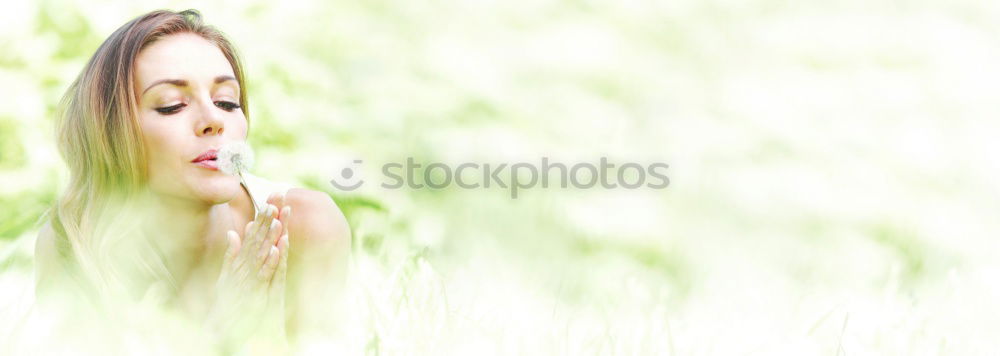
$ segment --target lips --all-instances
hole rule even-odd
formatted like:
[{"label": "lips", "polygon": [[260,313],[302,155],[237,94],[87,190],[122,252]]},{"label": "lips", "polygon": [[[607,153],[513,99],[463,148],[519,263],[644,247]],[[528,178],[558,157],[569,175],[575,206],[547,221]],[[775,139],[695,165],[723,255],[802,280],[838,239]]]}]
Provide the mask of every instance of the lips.
[{"label": "lips", "polygon": [[209,149],[201,154],[190,162],[203,167],[212,170],[218,170],[217,161],[216,163],[217,155],[217,149]]}]

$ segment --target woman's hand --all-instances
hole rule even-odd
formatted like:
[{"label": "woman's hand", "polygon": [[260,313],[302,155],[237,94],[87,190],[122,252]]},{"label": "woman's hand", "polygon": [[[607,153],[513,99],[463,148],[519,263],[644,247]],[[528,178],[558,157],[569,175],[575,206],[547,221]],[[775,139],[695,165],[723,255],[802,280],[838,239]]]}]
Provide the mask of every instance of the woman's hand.
[{"label": "woman's hand", "polygon": [[286,206],[279,211],[277,206],[283,206],[284,196],[276,193],[268,199],[268,205],[245,227],[242,237],[234,231],[228,231],[227,236],[228,243],[219,277],[216,283],[216,296],[207,320],[207,326],[239,344],[248,340],[282,344],[286,341],[284,333],[285,307],[284,302],[289,242],[286,222],[291,213],[291,207]]}]

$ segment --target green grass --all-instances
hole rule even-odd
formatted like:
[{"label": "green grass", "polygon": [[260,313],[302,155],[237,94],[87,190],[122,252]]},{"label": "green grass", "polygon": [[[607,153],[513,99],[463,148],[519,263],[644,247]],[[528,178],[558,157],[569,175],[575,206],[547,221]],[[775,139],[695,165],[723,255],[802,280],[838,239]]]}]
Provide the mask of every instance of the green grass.
[{"label": "green grass", "polygon": [[[261,2],[206,6],[189,2],[169,3],[174,10],[197,6],[209,21],[230,35],[247,62],[253,124],[250,139],[259,155],[256,174],[329,193],[347,215],[355,235],[351,277],[336,315],[337,332],[303,342],[302,353],[334,350],[347,354],[722,354],[982,354],[992,352],[997,338],[995,236],[997,225],[995,136],[1000,55],[994,49],[1000,7],[981,2],[752,1],[585,2],[577,1],[296,3],[277,5]],[[59,349],[48,336],[49,316],[30,314],[33,246],[39,219],[67,180],[51,134],[56,102],[103,38],[126,20],[150,9],[111,0],[87,6],[70,2],[46,1],[7,11],[0,19],[0,316],[0,354]],[[536,162],[542,155],[564,162],[593,162],[603,156],[635,162],[668,162],[671,185],[666,190],[532,189],[512,200],[504,189],[385,190],[378,187],[381,162],[403,162],[409,155],[421,162]],[[136,313],[136,328],[125,337],[135,352],[196,353],[205,345],[172,315]],[[359,173],[370,182],[356,192],[337,192],[328,183],[350,159],[366,160]],[[69,329],[102,331],[70,322]]]}]

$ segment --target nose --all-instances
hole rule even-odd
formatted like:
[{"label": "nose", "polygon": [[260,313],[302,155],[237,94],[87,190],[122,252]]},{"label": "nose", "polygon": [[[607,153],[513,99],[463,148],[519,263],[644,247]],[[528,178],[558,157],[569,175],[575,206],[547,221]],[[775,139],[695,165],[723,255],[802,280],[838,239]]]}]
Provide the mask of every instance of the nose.
[{"label": "nose", "polygon": [[223,133],[224,129],[224,121],[218,110],[217,111],[210,99],[205,104],[201,105],[200,119],[196,125],[196,135],[201,136],[219,135]]}]

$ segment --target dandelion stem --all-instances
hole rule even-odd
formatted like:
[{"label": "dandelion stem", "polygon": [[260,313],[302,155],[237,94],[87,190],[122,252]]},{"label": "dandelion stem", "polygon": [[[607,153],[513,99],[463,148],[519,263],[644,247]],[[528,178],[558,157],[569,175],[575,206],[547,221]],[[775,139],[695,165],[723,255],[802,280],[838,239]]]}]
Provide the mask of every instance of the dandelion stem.
[{"label": "dandelion stem", "polygon": [[240,180],[241,185],[244,187],[251,199],[251,202],[254,208],[254,216],[256,216],[261,210],[257,203],[257,200],[254,198],[250,188],[246,183],[243,172],[238,169],[237,174]]}]

